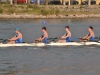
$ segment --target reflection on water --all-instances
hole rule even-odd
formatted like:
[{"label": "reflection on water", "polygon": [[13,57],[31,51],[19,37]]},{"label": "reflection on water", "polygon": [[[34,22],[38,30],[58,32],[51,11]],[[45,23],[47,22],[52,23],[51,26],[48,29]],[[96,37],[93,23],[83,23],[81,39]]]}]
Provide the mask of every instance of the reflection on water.
[{"label": "reflection on water", "polygon": [[[100,47],[98,46],[94,46],[73,46],[55,47],[51,46],[43,47],[14,47],[4,48],[0,48],[0,75],[100,75],[100,53]],[[32,42],[35,38],[39,37],[42,33],[41,32],[41,27],[46,26],[49,34],[49,37],[55,37],[63,35],[65,33],[64,28],[67,25],[69,25],[72,33],[72,40],[76,40],[75,38],[82,36],[84,36],[87,32],[87,27],[91,25],[92,26],[94,27],[94,31],[96,35],[96,36],[100,36],[100,32],[99,28],[100,28],[99,22],[99,18],[88,18],[84,19],[0,19],[0,38],[9,38],[13,36],[14,34],[14,28],[18,27],[20,28],[22,33],[23,33],[23,40],[26,42]],[[42,21],[46,21],[46,25],[42,25]]]}]

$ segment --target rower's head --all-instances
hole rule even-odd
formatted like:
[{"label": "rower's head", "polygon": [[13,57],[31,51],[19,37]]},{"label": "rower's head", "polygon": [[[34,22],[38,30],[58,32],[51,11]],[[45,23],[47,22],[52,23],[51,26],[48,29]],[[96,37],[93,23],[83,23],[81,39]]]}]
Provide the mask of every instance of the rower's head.
[{"label": "rower's head", "polygon": [[65,30],[68,31],[69,30],[69,26],[65,26]]},{"label": "rower's head", "polygon": [[92,31],[93,29],[93,27],[91,26],[89,26],[88,31]]},{"label": "rower's head", "polygon": [[15,32],[17,33],[21,30],[19,28],[15,28]]},{"label": "rower's head", "polygon": [[46,31],[46,27],[42,27],[42,32],[45,32]]}]

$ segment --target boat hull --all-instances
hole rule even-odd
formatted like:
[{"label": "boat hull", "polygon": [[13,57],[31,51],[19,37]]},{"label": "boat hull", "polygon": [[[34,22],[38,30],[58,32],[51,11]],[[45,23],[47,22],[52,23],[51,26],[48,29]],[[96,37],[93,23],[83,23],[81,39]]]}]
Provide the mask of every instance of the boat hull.
[{"label": "boat hull", "polygon": [[67,43],[51,43],[47,44],[41,43],[27,43],[13,44],[0,44],[0,47],[6,47],[19,46],[35,46],[39,47],[48,46],[76,46],[89,45],[96,45],[100,46],[100,43],[98,42],[69,42]]}]

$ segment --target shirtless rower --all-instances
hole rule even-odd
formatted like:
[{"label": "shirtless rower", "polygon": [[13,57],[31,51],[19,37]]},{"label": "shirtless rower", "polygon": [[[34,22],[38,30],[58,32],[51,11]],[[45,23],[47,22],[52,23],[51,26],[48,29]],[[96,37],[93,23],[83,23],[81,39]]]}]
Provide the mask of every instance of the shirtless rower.
[{"label": "shirtless rower", "polygon": [[71,33],[69,29],[69,26],[66,26],[65,29],[66,33],[62,36],[59,38],[58,42],[61,43],[66,42],[70,42],[71,40],[70,41],[71,37]]},{"label": "shirtless rower", "polygon": [[22,35],[19,28],[16,28],[15,31],[16,35],[10,39],[8,39],[8,44],[13,44],[18,43],[22,43]]},{"label": "shirtless rower", "polygon": [[48,35],[47,30],[46,32],[46,27],[42,27],[42,32],[43,32],[42,36],[34,41],[36,43],[40,42],[47,43]]},{"label": "shirtless rower", "polygon": [[95,35],[93,31],[93,27],[91,26],[90,25],[88,29],[89,33],[84,37],[79,39],[81,39],[81,41],[85,42],[89,40],[90,41],[94,41],[95,37]]}]

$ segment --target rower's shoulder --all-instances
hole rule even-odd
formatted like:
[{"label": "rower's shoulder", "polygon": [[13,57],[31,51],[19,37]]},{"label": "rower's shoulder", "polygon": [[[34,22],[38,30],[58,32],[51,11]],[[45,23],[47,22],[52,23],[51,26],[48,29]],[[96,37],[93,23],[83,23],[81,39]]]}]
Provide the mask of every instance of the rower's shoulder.
[{"label": "rower's shoulder", "polygon": [[47,30],[45,33],[48,34]]}]

